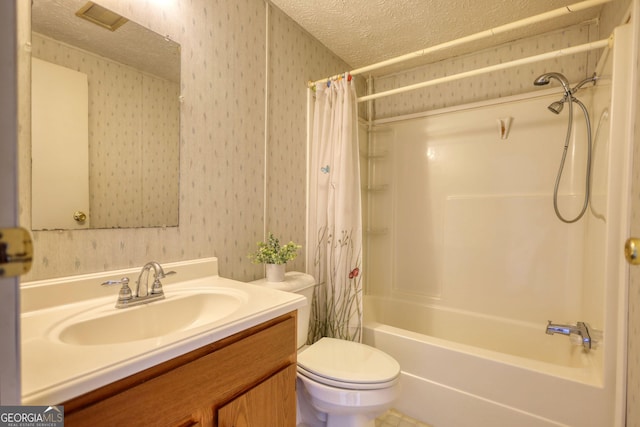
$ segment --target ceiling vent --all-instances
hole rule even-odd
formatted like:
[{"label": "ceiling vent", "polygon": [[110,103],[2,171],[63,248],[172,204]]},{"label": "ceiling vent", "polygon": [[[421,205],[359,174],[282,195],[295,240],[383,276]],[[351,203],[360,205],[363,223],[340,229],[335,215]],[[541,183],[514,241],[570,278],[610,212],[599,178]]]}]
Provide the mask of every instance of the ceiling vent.
[{"label": "ceiling vent", "polygon": [[76,12],[76,16],[80,17],[109,30],[114,31],[128,21],[128,19],[90,1],[88,3]]}]

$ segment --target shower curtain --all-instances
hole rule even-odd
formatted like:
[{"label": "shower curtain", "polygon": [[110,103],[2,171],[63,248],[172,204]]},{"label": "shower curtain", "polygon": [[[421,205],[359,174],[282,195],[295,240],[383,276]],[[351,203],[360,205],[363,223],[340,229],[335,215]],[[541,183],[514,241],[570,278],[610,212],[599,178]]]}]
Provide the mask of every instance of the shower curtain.
[{"label": "shower curtain", "polygon": [[349,77],[325,84],[318,84],[316,89],[310,150],[309,196],[309,222],[307,260],[307,272],[313,275],[317,282],[312,303],[308,342],[312,343],[325,336],[361,342],[362,306],[362,229],[357,115],[357,100],[354,83]]}]

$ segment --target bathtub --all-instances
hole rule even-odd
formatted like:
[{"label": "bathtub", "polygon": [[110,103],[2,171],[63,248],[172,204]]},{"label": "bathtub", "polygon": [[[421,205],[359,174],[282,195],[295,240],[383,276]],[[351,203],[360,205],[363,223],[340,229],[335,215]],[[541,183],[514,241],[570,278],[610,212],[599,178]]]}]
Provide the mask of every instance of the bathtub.
[{"label": "bathtub", "polygon": [[569,337],[545,334],[545,324],[531,324],[409,302],[371,296],[366,296],[363,342],[386,352],[398,360],[402,368],[401,391],[395,407],[403,413],[438,427],[487,427],[492,426],[539,427],[560,426],[601,427],[610,425],[614,390],[603,381],[603,351],[583,352],[581,346],[571,342]]},{"label": "bathtub", "polygon": [[[632,147],[628,124],[630,25],[616,28],[614,49],[601,60],[603,81],[582,95],[591,108],[595,132],[591,208],[580,222],[566,227],[548,209],[558,162],[553,143],[564,130],[553,127],[566,124],[550,122],[545,108],[557,95],[542,93],[489,101],[415,116],[376,121],[367,143],[370,155],[367,165],[368,184],[383,191],[363,195],[367,205],[367,234],[363,277],[365,282],[363,341],[393,356],[401,365],[400,395],[395,406],[399,411],[437,427],[621,427],[625,426],[628,268],[621,250],[628,235]],[[599,347],[587,353],[565,336],[544,334],[547,319],[560,323],[588,322],[605,332]],[[490,126],[498,117],[515,117],[508,145],[500,144]]]},{"label": "bathtub", "polygon": [[[401,392],[395,408],[435,427],[621,427],[625,426],[628,269],[622,250],[629,233],[629,211],[632,151],[628,95],[631,28],[627,25],[616,28],[613,49],[599,61],[601,82],[580,94],[592,113],[593,147],[590,210],[580,221],[569,226],[559,221],[552,212],[552,191],[558,164],[558,139],[564,136],[566,123],[550,117],[545,107],[557,98],[557,91],[537,92],[401,117],[376,120],[367,132],[366,187],[362,200],[367,206],[365,218],[363,341],[391,355],[401,364]],[[544,334],[547,320],[557,323],[588,322],[605,333],[598,348],[587,353],[565,336]],[[498,117],[514,118],[508,142],[497,138],[494,126]],[[563,194],[582,201],[578,187]],[[569,199],[560,198],[561,205],[570,210]],[[580,174],[572,182],[583,182]]]}]

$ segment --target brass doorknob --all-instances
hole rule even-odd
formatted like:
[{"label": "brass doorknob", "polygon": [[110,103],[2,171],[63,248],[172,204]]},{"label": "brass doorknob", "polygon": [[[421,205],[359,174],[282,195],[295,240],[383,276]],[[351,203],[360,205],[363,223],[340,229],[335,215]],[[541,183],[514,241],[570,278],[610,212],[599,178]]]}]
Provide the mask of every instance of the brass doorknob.
[{"label": "brass doorknob", "polygon": [[627,239],[624,249],[625,257],[628,262],[633,265],[640,265],[640,255],[638,252],[640,248],[640,238],[632,238]]},{"label": "brass doorknob", "polygon": [[85,213],[80,211],[76,211],[73,215],[73,218],[76,222],[81,223],[85,222],[87,217]]}]

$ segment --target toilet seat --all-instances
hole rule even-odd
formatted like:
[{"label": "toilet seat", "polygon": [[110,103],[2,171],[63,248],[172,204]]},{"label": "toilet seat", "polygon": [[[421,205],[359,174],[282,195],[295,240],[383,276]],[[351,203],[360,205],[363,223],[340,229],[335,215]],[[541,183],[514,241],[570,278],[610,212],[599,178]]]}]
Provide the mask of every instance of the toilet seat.
[{"label": "toilet seat", "polygon": [[308,371],[298,365],[297,370],[298,374],[321,384],[332,387],[350,390],[377,390],[392,387],[398,382],[398,377],[390,381],[378,383],[362,383],[341,381],[321,376]]},{"label": "toilet seat", "polygon": [[346,389],[361,390],[381,389],[393,386],[398,380],[400,372],[400,367],[397,361],[385,353],[370,346],[350,341],[324,337],[298,354],[298,373],[317,382],[327,385]]}]

